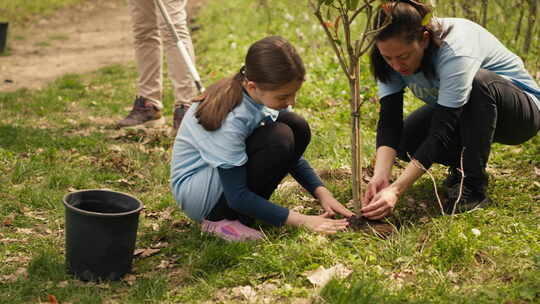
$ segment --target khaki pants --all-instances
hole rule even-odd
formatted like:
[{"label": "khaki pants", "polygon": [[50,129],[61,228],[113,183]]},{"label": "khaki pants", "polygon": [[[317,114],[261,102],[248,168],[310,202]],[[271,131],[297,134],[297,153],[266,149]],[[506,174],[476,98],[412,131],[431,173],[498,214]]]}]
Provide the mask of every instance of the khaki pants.
[{"label": "khaki pants", "polygon": [[[133,25],[135,57],[139,74],[138,85],[138,95],[148,99],[159,109],[163,109],[162,98],[162,68],[163,64],[162,45],[167,58],[168,70],[168,75],[172,83],[176,107],[182,104],[189,104],[195,92],[192,78],[186,65],[175,43],[174,37],[159,10],[154,0],[129,0],[129,6]],[[175,27],[178,34],[191,56],[193,62],[195,62],[193,47],[187,24],[187,15],[186,10],[187,0],[162,0]]]}]

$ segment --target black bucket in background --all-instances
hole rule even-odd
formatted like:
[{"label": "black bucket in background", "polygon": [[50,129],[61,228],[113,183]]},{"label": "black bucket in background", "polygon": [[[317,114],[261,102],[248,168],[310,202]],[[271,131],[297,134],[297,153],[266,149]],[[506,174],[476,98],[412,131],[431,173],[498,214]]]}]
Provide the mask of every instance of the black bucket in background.
[{"label": "black bucket in background", "polygon": [[123,193],[107,190],[82,190],[67,194],[63,200],[65,207],[65,253],[67,272],[85,281],[108,280],[118,280],[131,271],[133,254],[135,247],[139,215],[144,206],[138,199]]},{"label": "black bucket in background", "polygon": [[7,41],[7,38],[9,23],[5,22],[0,22],[0,53],[3,53],[5,49]]}]

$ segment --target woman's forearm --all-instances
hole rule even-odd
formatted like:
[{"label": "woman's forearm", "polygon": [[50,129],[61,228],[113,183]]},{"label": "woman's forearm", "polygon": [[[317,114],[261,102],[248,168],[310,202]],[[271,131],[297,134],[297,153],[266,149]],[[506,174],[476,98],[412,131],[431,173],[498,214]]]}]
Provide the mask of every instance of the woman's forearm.
[{"label": "woman's forearm", "polygon": [[374,176],[384,176],[385,178],[389,178],[391,174],[391,170],[396,156],[396,152],[393,148],[386,146],[381,146],[377,149],[376,156],[376,161],[374,171]]},{"label": "woman's forearm", "polygon": [[389,186],[396,190],[398,195],[400,195],[416,181],[419,177],[423,175],[424,171],[418,166],[422,166],[419,163],[415,164],[416,160],[412,160],[407,166],[400,176]]}]

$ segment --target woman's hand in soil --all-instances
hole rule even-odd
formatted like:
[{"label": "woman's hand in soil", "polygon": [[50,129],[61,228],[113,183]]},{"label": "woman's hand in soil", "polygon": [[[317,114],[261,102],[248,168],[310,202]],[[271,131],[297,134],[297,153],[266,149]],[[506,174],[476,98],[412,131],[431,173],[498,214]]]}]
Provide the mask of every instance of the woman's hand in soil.
[{"label": "woman's hand in soil", "polygon": [[389,179],[385,177],[379,177],[374,175],[368,184],[367,189],[362,200],[362,206],[365,207],[369,205],[373,200],[374,197],[382,190],[388,187],[390,183],[389,184]]},{"label": "woman's hand in soil", "polygon": [[399,195],[397,191],[391,187],[387,187],[375,194],[369,203],[362,208],[361,211],[364,216],[370,219],[380,219],[392,213],[395,206],[397,202]]},{"label": "woman's hand in soil", "polygon": [[325,212],[331,217],[337,214],[342,215],[346,217],[350,217],[355,214],[349,210],[334,198],[330,191],[326,188],[321,186],[316,189],[314,195],[320,200],[321,206]]}]

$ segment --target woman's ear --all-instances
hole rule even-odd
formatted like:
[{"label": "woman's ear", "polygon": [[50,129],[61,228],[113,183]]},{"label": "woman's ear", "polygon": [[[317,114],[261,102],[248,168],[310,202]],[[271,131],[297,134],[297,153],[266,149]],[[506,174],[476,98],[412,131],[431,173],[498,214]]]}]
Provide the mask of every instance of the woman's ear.
[{"label": "woman's ear", "polygon": [[425,50],[429,45],[430,39],[430,33],[428,31],[424,31],[423,34],[422,42],[422,46]]}]

